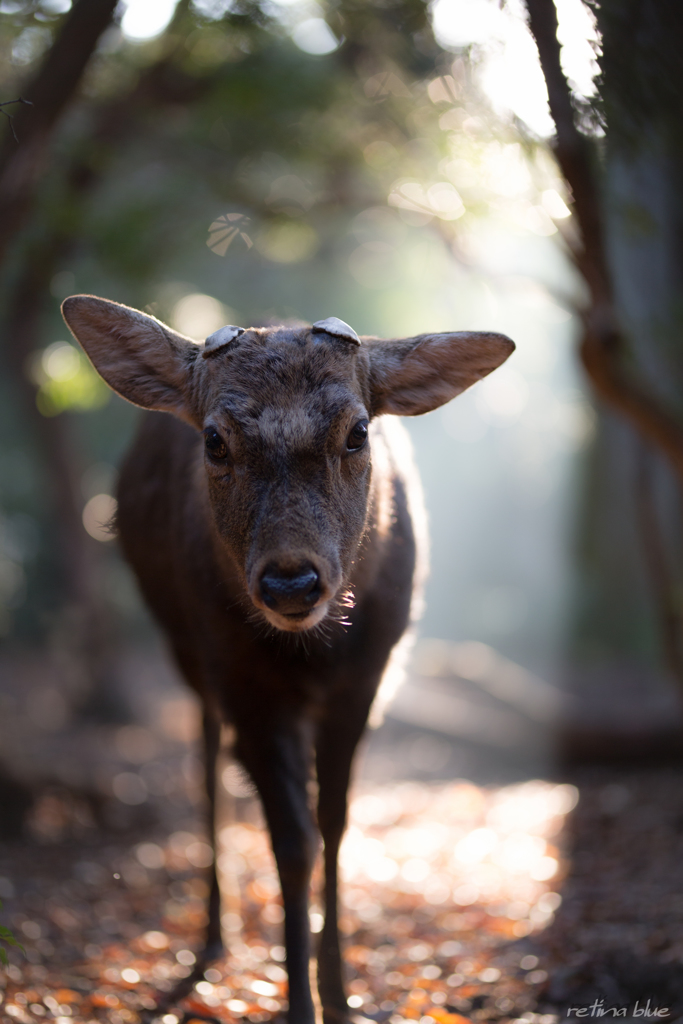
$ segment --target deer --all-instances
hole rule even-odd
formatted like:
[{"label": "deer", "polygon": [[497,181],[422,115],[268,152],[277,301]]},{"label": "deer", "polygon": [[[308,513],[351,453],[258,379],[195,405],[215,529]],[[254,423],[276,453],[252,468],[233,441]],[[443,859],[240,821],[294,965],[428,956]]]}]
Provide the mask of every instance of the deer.
[{"label": "deer", "polygon": [[[309,885],[321,837],[324,874],[324,921],[317,953],[317,988],[324,1024],[347,1024],[349,1019],[338,925],[338,854],[345,827],[352,762],[392,652],[410,626],[420,584],[423,537],[420,488],[407,433],[397,417],[422,415],[444,404],[497,368],[516,348],[507,336],[491,332],[440,332],[393,340],[361,336],[336,316],[306,326],[223,327],[200,344],[142,312],[96,296],[75,295],[63,301],[64,321],[100,376],[118,395],[147,411],[120,472],[116,525],[120,542],[151,611],[164,630],[181,674],[201,699],[210,841],[216,843],[216,767],[222,724],[230,724],[235,756],[253,781],[262,805],[282,891],[290,1024],[314,1024],[316,1013],[310,983]],[[222,954],[220,888],[213,858],[203,965]],[[317,779],[317,807],[311,807],[312,778]]]}]

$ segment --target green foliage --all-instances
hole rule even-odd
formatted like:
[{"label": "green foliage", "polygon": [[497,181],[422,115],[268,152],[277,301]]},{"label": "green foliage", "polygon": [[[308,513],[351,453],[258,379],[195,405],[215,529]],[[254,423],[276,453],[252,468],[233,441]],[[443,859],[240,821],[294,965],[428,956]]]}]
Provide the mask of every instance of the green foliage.
[{"label": "green foliage", "polygon": [[36,399],[39,412],[44,416],[54,416],[68,409],[84,411],[103,407],[109,400],[111,393],[102,380],[95,372],[83,353],[68,342],[58,341],[53,343],[44,350],[36,353],[31,365],[31,376],[38,389]]},{"label": "green foliage", "polygon": [[[6,966],[9,964],[6,947],[14,947],[18,948],[25,953],[24,947],[18,941],[8,927],[4,926],[0,926],[0,962]],[[0,900],[0,910],[2,910],[3,904]]]},{"label": "green foliage", "polygon": [[[13,590],[0,600],[0,633],[14,616],[14,629],[38,630],[62,596],[56,566],[60,545],[54,479],[68,459],[50,461],[31,416],[54,417],[55,432],[72,443],[75,524],[90,493],[87,472],[92,465],[108,467],[111,477],[133,429],[137,413],[107,391],[74,346],[66,343],[58,302],[75,291],[99,294],[147,310],[174,324],[181,300],[198,295],[226,315],[222,322],[262,322],[271,318],[320,319],[335,312],[369,333],[417,329],[418,297],[423,309],[472,220],[506,203],[496,183],[524,160],[517,134],[494,117],[478,94],[466,59],[440,51],[431,33],[427,0],[329,0],[320,7],[341,46],[321,56],[299,50],[292,31],[293,6],[251,2],[196,4],[180,0],[173,22],[159,38],[136,44],[112,29],[93,58],[78,97],[60,123],[31,218],[0,287],[9,299],[20,276],[46,266],[35,300],[45,312],[23,370],[37,391],[28,414],[5,362],[0,379],[0,425],[5,451],[0,454],[0,488],[7,541],[4,556]],[[46,45],[62,23],[40,0],[27,0],[0,14],[0,92],[17,96],[40,63],[39,39]],[[35,541],[24,550],[10,538],[33,529]],[[198,324],[180,328],[195,337],[211,332]],[[495,182],[490,170],[492,154],[501,166]]]}]

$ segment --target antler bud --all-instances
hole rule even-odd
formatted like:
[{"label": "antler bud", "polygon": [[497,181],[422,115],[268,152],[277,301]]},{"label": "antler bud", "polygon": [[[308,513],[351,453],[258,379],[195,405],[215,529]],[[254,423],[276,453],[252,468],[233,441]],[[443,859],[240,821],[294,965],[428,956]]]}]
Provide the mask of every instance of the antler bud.
[{"label": "antler bud", "polygon": [[239,327],[232,325],[226,325],[210,335],[206,338],[202,354],[205,358],[213,355],[219,350],[227,346],[238,337],[245,332],[244,328]]},{"label": "antler bud", "polygon": [[336,317],[330,317],[313,324],[311,330],[316,333],[327,333],[336,337],[349,341],[357,346],[361,345],[360,339],[356,333],[350,326],[340,319]]}]

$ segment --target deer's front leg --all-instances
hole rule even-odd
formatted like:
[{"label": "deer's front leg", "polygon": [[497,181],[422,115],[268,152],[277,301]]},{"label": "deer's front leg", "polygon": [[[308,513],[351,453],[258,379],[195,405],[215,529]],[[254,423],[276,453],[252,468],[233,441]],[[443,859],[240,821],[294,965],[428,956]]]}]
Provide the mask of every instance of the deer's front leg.
[{"label": "deer's front leg", "polygon": [[285,943],[289,981],[289,1024],[314,1024],[315,1016],[309,981],[310,933],[308,898],[311,873],[317,850],[318,839],[308,804],[307,787],[310,771],[310,742],[300,722],[278,723],[270,728],[262,726],[257,737],[239,729],[235,752],[254,780],[263,804],[281,884],[285,916]]},{"label": "deer's front leg", "polygon": [[202,969],[210,961],[220,958],[224,951],[221,928],[221,898],[216,865],[216,856],[217,852],[216,835],[217,830],[216,771],[220,742],[220,722],[205,708],[203,718],[204,751],[205,757],[205,782],[208,804],[210,841],[214,856],[209,873],[208,919],[205,948],[199,959],[199,964]]},{"label": "deer's front leg", "polygon": [[318,957],[318,985],[324,1024],[339,1024],[348,1020],[348,1010],[342,975],[342,961],[338,929],[338,854],[346,823],[347,807],[347,795],[354,752],[366,724],[370,703],[369,699],[354,706],[347,700],[329,708],[327,719],[321,726],[316,743],[317,776],[319,785],[318,821],[324,844],[325,896],[325,922],[320,938]]}]

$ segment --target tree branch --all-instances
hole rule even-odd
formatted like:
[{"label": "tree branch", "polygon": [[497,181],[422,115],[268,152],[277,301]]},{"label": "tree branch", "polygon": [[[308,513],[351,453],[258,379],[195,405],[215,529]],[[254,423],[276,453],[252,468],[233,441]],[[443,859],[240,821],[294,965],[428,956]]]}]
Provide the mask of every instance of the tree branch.
[{"label": "tree branch", "polygon": [[575,214],[584,244],[574,252],[574,258],[590,289],[592,304],[584,316],[584,336],[580,351],[584,366],[598,393],[614,408],[623,414],[638,431],[665,454],[679,479],[683,482],[683,423],[626,370],[624,363],[625,345],[615,308],[613,289],[604,246],[604,228],[593,146],[577,129],[569,85],[561,67],[557,15],[553,0],[526,0],[531,31],[536,43],[548,90],[550,110],[556,126],[555,156],[573,195]]},{"label": "tree branch", "polygon": [[15,130],[14,122],[16,115],[9,114],[4,108],[11,105],[20,104],[32,106],[31,102],[20,97],[15,100],[5,101],[0,103],[0,113],[4,115],[7,119],[14,141],[18,143],[18,137]]},{"label": "tree branch", "polygon": [[654,489],[652,451],[643,439],[639,439],[639,446],[637,455],[636,490],[636,505],[644,553],[652,584],[655,604],[661,627],[663,652],[667,666],[682,688],[683,686],[683,651],[681,647],[681,618],[677,603],[674,583],[668,568],[664,540],[658,518]]},{"label": "tree branch", "polygon": [[74,95],[89,60],[103,31],[110,23],[118,0],[76,0],[45,60],[24,94],[30,106],[22,106],[13,119],[13,127],[19,140],[18,146],[9,131],[0,147],[0,264],[4,260],[8,247],[21,229],[29,212],[39,177],[44,168],[50,139],[60,117]]}]

